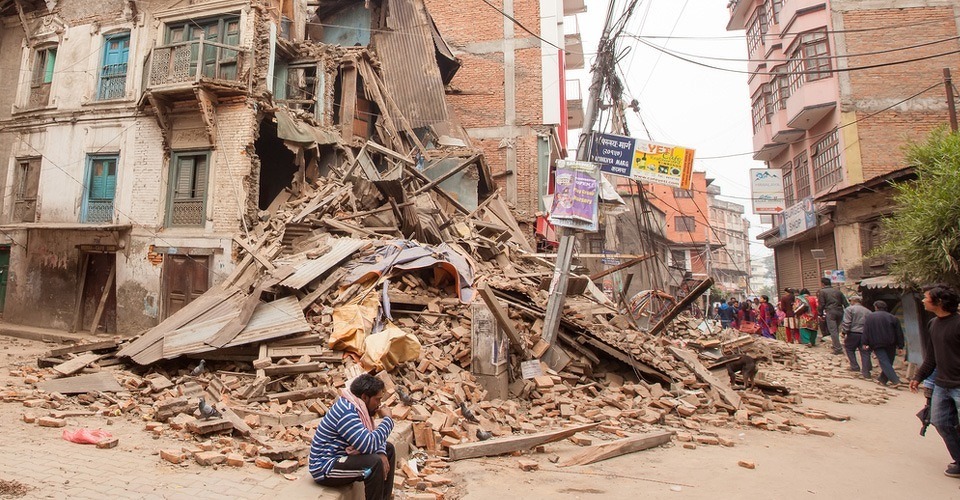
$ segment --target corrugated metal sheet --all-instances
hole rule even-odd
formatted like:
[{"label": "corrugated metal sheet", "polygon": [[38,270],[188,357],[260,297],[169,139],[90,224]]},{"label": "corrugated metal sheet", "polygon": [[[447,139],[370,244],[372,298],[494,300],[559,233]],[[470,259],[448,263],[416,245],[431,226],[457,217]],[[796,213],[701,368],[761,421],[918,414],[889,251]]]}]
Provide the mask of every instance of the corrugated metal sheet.
[{"label": "corrugated metal sheet", "polygon": [[[231,347],[269,340],[298,333],[311,331],[296,297],[290,296],[257,306],[247,325],[236,338],[224,347]],[[239,314],[239,307],[230,314],[204,322],[192,324],[166,335],[163,344],[163,358],[169,359],[186,354],[197,354],[218,349],[204,343],[217,334],[222,327]]]},{"label": "corrugated metal sheet", "polygon": [[368,244],[367,241],[348,238],[330,239],[331,250],[319,257],[295,265],[297,270],[282,281],[279,285],[299,290],[318,277],[330,270],[351,255]]},{"label": "corrugated metal sheet", "polygon": [[257,342],[261,342],[276,338],[310,331],[310,327],[295,296],[289,296],[257,307],[246,328],[232,341],[224,347],[233,347]]},{"label": "corrugated metal sheet", "polygon": [[381,62],[384,82],[393,99],[413,128],[423,127],[447,120],[448,116],[446,107],[443,83],[437,63],[432,30],[425,7],[421,0],[389,0],[387,25],[390,29],[374,33],[374,43]]}]

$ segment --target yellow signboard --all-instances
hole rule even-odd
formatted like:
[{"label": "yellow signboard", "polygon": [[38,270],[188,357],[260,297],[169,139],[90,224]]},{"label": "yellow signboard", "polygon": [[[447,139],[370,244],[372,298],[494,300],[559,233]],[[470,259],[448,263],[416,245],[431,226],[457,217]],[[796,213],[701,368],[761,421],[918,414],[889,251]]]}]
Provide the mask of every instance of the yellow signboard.
[{"label": "yellow signboard", "polygon": [[690,190],[693,168],[694,150],[682,147],[647,141],[637,139],[630,177],[641,181],[677,187]]}]

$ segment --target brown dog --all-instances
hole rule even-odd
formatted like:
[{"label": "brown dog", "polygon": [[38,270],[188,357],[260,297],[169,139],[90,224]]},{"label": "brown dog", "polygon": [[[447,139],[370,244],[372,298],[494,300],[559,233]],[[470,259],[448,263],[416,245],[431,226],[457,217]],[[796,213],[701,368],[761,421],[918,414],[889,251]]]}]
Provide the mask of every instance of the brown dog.
[{"label": "brown dog", "polygon": [[736,378],[736,373],[739,372],[743,379],[745,388],[751,388],[755,386],[755,378],[758,372],[757,363],[758,360],[749,355],[744,354],[735,360],[726,365],[731,387],[735,386]]}]

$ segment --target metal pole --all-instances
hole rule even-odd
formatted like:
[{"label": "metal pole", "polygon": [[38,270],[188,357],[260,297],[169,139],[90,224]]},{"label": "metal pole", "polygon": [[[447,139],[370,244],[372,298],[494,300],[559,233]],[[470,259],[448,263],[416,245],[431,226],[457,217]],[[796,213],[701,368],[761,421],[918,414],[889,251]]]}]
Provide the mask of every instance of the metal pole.
[{"label": "metal pole", "polygon": [[954,133],[958,131],[958,122],[955,104],[955,97],[953,92],[953,88],[950,69],[948,68],[943,68],[944,84],[945,84],[947,101],[951,129]]},{"label": "metal pole", "polygon": [[[544,325],[540,338],[548,344],[552,345],[558,334],[568,282],[576,235],[570,228],[558,227],[557,231],[559,238],[558,255],[545,312]],[[594,65],[589,97],[584,114],[584,122],[578,146],[577,158],[583,161],[589,158],[589,137],[595,124],[600,104],[601,94],[606,78],[601,63],[605,57],[612,57],[610,34],[612,30],[615,0],[610,0],[603,32],[598,47],[597,63]]]}]

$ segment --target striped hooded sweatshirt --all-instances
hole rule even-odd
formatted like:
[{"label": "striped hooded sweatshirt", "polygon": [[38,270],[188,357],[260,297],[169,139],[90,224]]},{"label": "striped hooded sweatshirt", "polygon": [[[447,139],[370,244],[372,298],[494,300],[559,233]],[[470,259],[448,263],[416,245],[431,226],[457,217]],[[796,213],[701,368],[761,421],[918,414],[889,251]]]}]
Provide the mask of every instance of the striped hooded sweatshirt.
[{"label": "striped hooded sweatshirt", "polygon": [[337,459],[348,455],[346,449],[350,445],[361,454],[385,454],[387,438],[394,427],[394,421],[389,417],[384,418],[374,431],[368,430],[363,423],[354,404],[340,396],[317,427],[310,449],[308,470],[316,481],[322,479],[329,473]]}]

